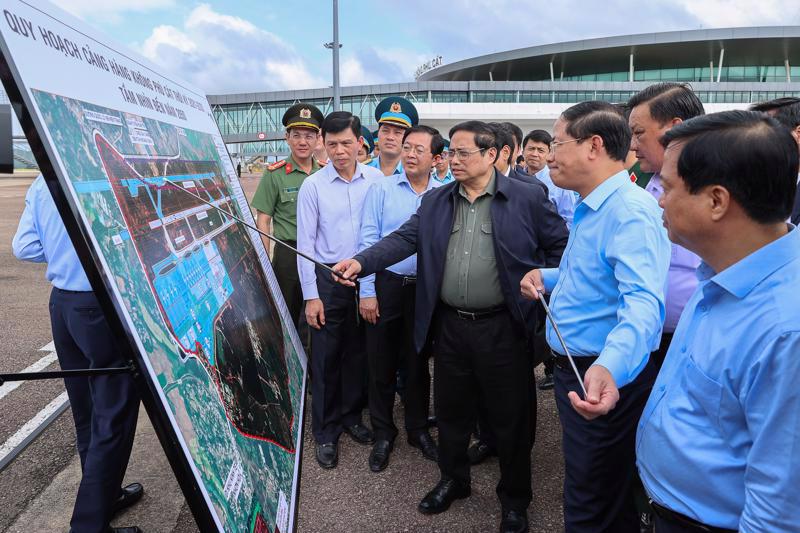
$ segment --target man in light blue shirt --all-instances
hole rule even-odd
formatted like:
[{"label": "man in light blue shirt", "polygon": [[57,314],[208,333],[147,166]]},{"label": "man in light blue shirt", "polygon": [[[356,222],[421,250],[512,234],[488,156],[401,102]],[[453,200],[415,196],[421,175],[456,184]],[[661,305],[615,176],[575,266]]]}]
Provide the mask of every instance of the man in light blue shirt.
[{"label": "man in light blue shirt", "polygon": [[591,532],[638,533],[639,518],[631,493],[635,470],[634,444],[636,425],[657,372],[654,364],[648,364],[649,354],[658,347],[665,311],[664,296],[670,248],[655,198],[631,182],[623,164],[632,138],[627,122],[613,105],[603,102],[585,102],[567,109],[555,123],[554,138],[548,160],[554,182],[560,187],[578,192],[583,199],[576,207],[570,237],[559,268],[532,270],[520,283],[524,295],[538,299],[537,289],[551,293],[551,309],[581,375],[589,396],[583,400],[578,396],[579,384],[549,321],[547,327],[547,342],[556,354],[555,395],[562,427],[565,462],[564,509],[566,532]]},{"label": "man in light blue shirt", "polygon": [[791,133],[772,118],[755,112],[732,111],[697,117],[671,129],[661,141],[667,146],[661,174],[664,192],[660,200],[670,240],[698,254],[703,261],[698,270],[699,286],[684,309],[664,364],[641,419],[637,436],[637,460],[641,479],[654,507],[657,532],[695,531],[702,527],[745,532],[800,531],[800,394],[798,387],[800,360],[800,234],[795,227],[785,222],[792,208],[799,157]]},{"label": "man in light blue shirt", "polygon": [[[39,175],[26,193],[26,204],[12,243],[13,254],[20,260],[47,264],[46,277],[53,286],[49,304],[54,343],[61,368],[67,370],[126,366],[127,362],[120,356],[112,334],[66,230],[43,176]],[[130,374],[64,379],[76,429],[77,445],[81,463],[82,475],[70,524],[72,532],[98,532],[141,533],[138,527],[110,528],[109,522],[115,513],[139,501],[144,493],[141,483],[133,483],[115,492],[108,487],[119,487],[123,480],[135,433],[139,403],[139,397]]]},{"label": "man in light blue shirt", "polygon": [[[427,429],[430,393],[430,378],[427,353],[417,354],[413,340],[417,266],[415,254],[379,272],[361,279],[360,290],[362,315],[367,322],[366,329],[367,354],[370,372],[369,389],[369,410],[376,441],[369,459],[371,471],[379,472],[386,468],[398,431],[392,419],[395,400],[395,375],[401,367],[405,368],[405,425],[408,442],[421,450],[425,457],[433,461],[438,461],[437,447]],[[403,161],[405,172],[396,176],[387,176],[371,186],[366,198],[361,227],[360,251],[368,248],[400,227],[416,212],[425,193],[441,184],[431,177],[432,162],[441,157],[444,141],[438,131],[426,126],[416,126],[407,130],[403,139]]]},{"label": "man in light blue shirt", "polygon": [[[329,272],[298,256],[298,266],[307,322],[312,329],[311,385],[313,393],[312,406],[312,431],[317,444],[316,457],[321,467],[329,469],[338,465],[338,439],[344,429],[359,444],[374,444],[372,432],[362,424],[361,412],[366,402],[365,384],[367,371],[363,327],[358,320],[355,295],[352,290],[336,283]],[[335,112],[328,115],[323,122],[322,133],[330,163],[304,180],[298,193],[297,210],[298,229],[297,248],[322,263],[330,265],[357,253],[364,200],[370,185],[383,177],[379,170],[356,162],[361,128],[359,119],[348,112]]]},{"label": "man in light blue shirt", "polygon": [[447,155],[449,151],[449,140],[444,139],[444,148],[441,154],[441,157],[435,160],[431,172],[431,177],[441,185],[443,185],[451,182],[455,179],[450,168],[449,160]]}]

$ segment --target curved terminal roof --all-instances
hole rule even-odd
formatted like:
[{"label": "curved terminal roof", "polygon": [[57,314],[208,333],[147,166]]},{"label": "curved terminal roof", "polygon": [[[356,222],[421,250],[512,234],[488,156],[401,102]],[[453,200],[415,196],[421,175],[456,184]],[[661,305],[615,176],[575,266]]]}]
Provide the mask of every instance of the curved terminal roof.
[{"label": "curved terminal roof", "polygon": [[551,63],[553,79],[557,80],[562,76],[574,76],[586,74],[629,71],[632,54],[634,70],[645,70],[684,67],[708,67],[711,62],[718,68],[721,52],[724,48],[723,65],[768,65],[772,66],[783,65],[788,60],[790,65],[800,65],[800,26],[770,26],[760,27],[692,30],[643,34],[591,39],[530,47],[480,56],[437,67],[421,75],[419,81],[534,81],[551,79]]}]

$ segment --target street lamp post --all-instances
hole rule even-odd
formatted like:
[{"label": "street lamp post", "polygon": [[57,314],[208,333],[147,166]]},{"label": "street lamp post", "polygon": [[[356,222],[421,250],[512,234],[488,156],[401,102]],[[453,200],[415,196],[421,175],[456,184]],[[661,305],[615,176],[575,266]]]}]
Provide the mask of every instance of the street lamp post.
[{"label": "street lamp post", "polygon": [[333,110],[336,111],[340,110],[340,92],[339,69],[339,50],[342,46],[339,42],[338,15],[338,0],[333,0],[333,42],[324,44],[325,47],[332,50],[333,56]]}]

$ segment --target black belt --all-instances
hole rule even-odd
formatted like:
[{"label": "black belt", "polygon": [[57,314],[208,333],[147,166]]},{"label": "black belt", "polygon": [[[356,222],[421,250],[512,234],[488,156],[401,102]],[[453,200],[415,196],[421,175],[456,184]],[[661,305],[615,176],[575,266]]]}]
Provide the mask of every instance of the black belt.
[{"label": "black belt", "polygon": [[382,272],[387,276],[391,278],[395,278],[401,280],[401,286],[415,285],[417,281],[416,276],[409,276],[398,274],[388,270]]},{"label": "black belt", "polygon": [[655,514],[666,521],[678,524],[693,531],[713,533],[736,533],[736,530],[721,528],[704,524],[696,520],[666,508],[651,500],[650,504]]},{"label": "black belt", "polygon": [[53,288],[57,291],[62,293],[73,294],[90,294],[94,291],[77,291],[62,289],[54,286]]},{"label": "black belt", "polygon": [[478,320],[490,317],[498,314],[507,311],[506,307],[503,305],[481,310],[463,310],[444,304],[444,307],[453,312],[461,319],[466,320]]},{"label": "black belt", "polygon": [[[573,359],[578,370],[584,372],[599,358],[596,356],[572,356]],[[570,373],[574,373],[568,357],[557,353],[553,352],[555,359],[555,366],[562,370]]]}]

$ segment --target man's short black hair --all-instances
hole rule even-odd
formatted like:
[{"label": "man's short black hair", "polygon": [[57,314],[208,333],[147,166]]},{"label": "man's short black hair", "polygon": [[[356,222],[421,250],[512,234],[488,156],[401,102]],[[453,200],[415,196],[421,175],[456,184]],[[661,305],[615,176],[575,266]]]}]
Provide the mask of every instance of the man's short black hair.
[{"label": "man's short black hair", "polygon": [[754,111],[769,113],[778,121],[785,126],[793,130],[800,125],[800,98],[794,97],[783,97],[764,102],[754,104],[749,108]]},{"label": "man's short black hair", "polygon": [[522,147],[523,133],[521,128],[515,124],[511,122],[505,122],[500,123],[504,126],[512,133],[516,146]]},{"label": "man's short black hair", "polygon": [[498,156],[502,146],[498,146],[498,139],[494,130],[485,122],[474,120],[458,123],[449,130],[449,136],[452,144],[452,139],[454,134],[460,131],[471,132],[474,137],[474,142],[477,147],[483,150],[487,150],[493,148],[497,149]]},{"label": "man's short black hair", "polygon": [[567,123],[566,132],[575,139],[587,139],[595,134],[603,139],[605,150],[611,159],[617,161],[625,161],[630,147],[631,131],[627,121],[617,108],[613,104],[602,101],[587,101],[571,106],[562,113],[561,118]]},{"label": "man's short black hair", "polygon": [[425,133],[431,135],[431,147],[430,145],[431,152],[434,156],[442,154],[445,145],[445,141],[438,130],[429,126],[423,125],[418,125],[407,129],[404,133],[403,138],[403,143],[405,143],[407,137],[413,133]]},{"label": "man's short black hair", "polygon": [[688,83],[662,82],[651,85],[635,94],[630,98],[627,104],[627,114],[639,105],[647,103],[649,107],[650,116],[661,125],[676,118],[687,120],[705,113],[703,105]]},{"label": "man's short black hair", "polygon": [[526,135],[522,143],[523,149],[529,142],[533,142],[545,144],[549,150],[549,146],[552,141],[552,136],[546,130],[538,129],[530,132]]},{"label": "man's short black hair", "polygon": [[514,136],[511,129],[504,123],[491,122],[487,124],[494,131],[497,138],[498,151],[502,150],[503,147],[508,146],[509,148],[509,155],[507,159],[507,162],[510,166],[513,162],[514,140]]},{"label": "man's short black hair", "polygon": [[348,129],[352,131],[356,138],[361,137],[361,123],[359,117],[347,111],[336,111],[327,115],[323,122],[321,131],[323,138],[329,133],[339,133]]},{"label": "man's short black hair", "polygon": [[790,217],[794,201],[800,156],[796,142],[788,129],[772,117],[758,112],[737,110],[715,113],[689,120],[672,128],[662,137],[661,142],[665,147],[672,143],[680,143],[682,150],[678,162],[678,173],[685,183],[688,191],[693,194],[710,185],[719,185],[727,189],[733,198],[745,211],[750,218],[762,224],[769,224],[784,221]]}]

